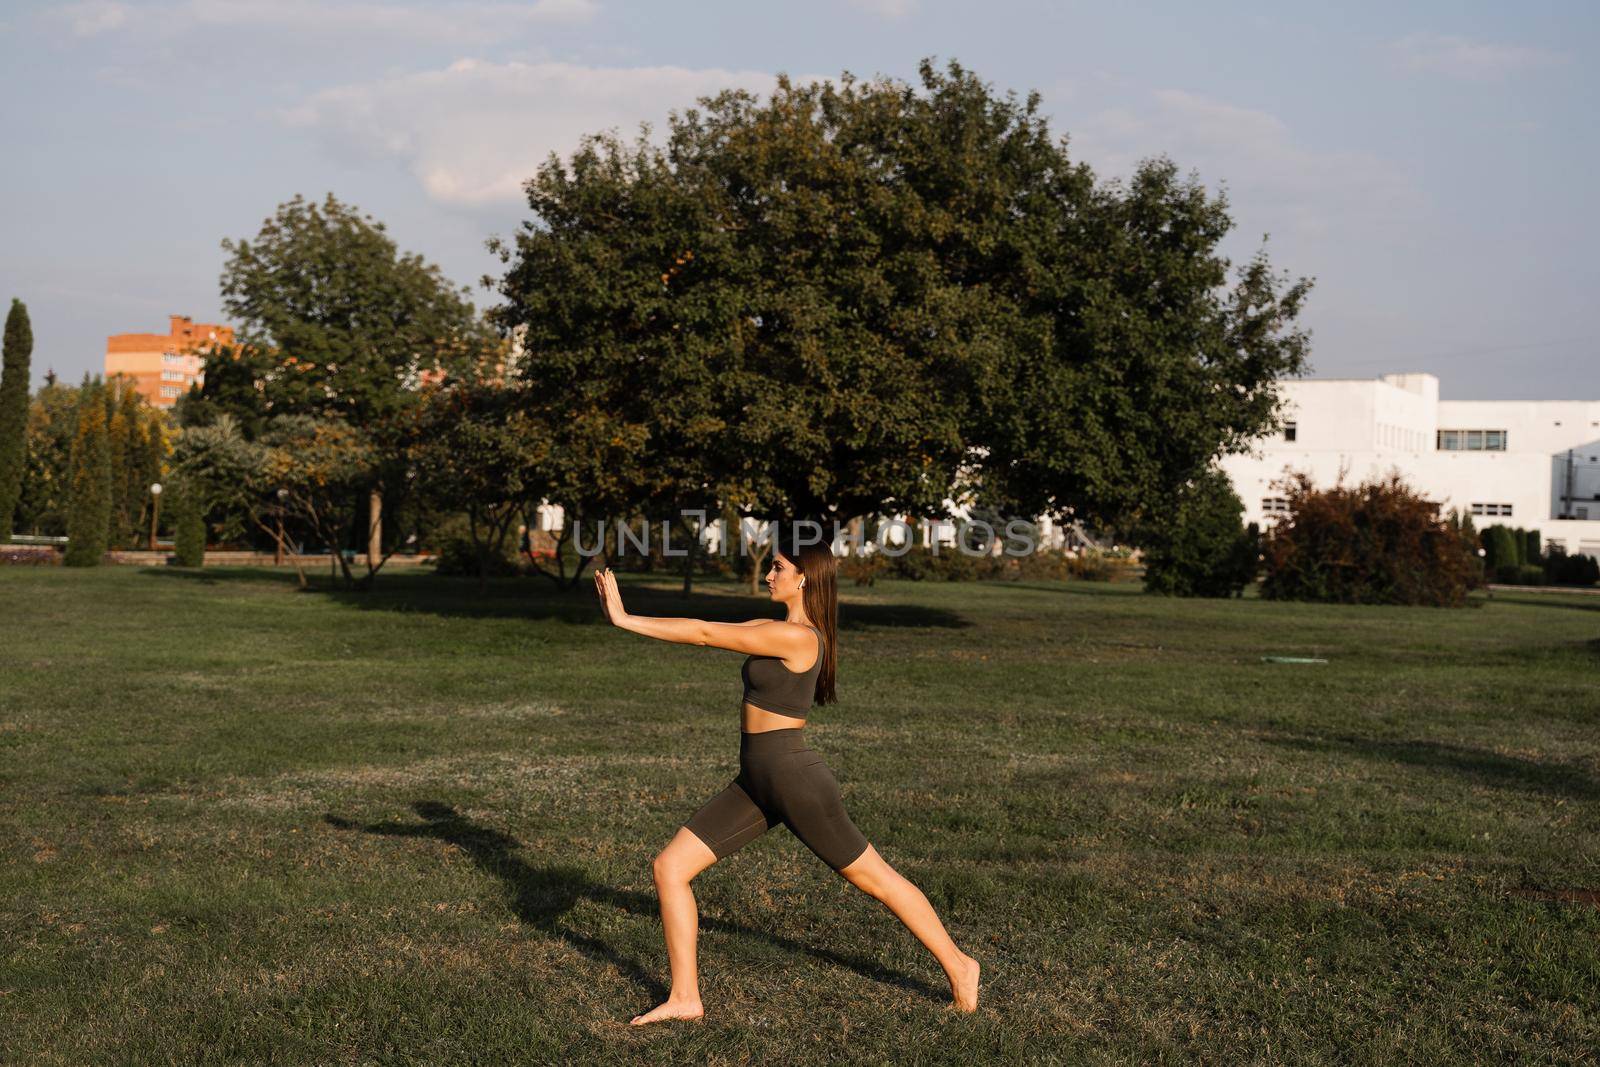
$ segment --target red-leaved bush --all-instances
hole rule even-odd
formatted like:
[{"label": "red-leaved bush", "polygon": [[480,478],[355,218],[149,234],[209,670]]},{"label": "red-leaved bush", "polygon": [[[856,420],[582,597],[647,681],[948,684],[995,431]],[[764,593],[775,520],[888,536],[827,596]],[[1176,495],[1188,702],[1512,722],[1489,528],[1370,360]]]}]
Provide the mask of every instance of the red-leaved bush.
[{"label": "red-leaved bush", "polygon": [[1262,543],[1265,573],[1259,593],[1264,598],[1360,604],[1389,604],[1455,607],[1466,605],[1468,591],[1482,580],[1475,539],[1439,516],[1438,505],[1423,498],[1404,483],[1398,471],[1352,488],[1339,484],[1327,489],[1316,490],[1305,472],[1295,472],[1278,483],[1287,499],[1291,512],[1267,528]]}]

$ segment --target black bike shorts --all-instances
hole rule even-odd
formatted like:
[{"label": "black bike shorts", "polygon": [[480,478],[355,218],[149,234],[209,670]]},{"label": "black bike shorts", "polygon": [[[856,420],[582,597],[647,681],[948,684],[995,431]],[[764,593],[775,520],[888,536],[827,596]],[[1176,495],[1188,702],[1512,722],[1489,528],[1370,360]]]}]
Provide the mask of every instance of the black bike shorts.
[{"label": "black bike shorts", "polygon": [[780,822],[836,872],[863,855],[869,843],[845,812],[838,783],[820,754],[807,746],[801,727],[741,734],[740,769],[738,776],[683,824],[713,851],[719,860],[749,843]]}]

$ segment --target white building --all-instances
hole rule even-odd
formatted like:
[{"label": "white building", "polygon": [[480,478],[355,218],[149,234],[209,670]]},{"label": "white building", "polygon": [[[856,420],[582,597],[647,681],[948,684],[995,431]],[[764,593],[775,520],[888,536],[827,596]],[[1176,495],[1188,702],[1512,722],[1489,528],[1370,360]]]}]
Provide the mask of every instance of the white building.
[{"label": "white building", "polygon": [[1397,470],[1408,484],[1447,513],[1451,508],[1469,512],[1480,529],[1496,523],[1539,530],[1544,542],[1600,558],[1600,401],[1440,401],[1438,378],[1416,372],[1365,379],[1282,380],[1279,384],[1286,406],[1284,433],[1257,441],[1251,454],[1227,455],[1220,462],[1245,505],[1245,521],[1265,524],[1286,509],[1283,492],[1271,484],[1289,470],[1306,471],[1318,489],[1333,485],[1343,467],[1347,486]]}]

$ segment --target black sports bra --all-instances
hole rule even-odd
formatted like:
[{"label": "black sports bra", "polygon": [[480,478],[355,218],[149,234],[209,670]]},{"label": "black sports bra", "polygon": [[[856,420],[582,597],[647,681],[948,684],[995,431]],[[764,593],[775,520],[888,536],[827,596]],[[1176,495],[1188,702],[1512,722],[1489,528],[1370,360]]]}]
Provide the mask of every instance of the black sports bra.
[{"label": "black sports bra", "polygon": [[806,672],[795,673],[785,666],[781,657],[749,656],[744,663],[741,672],[744,683],[743,701],[764,710],[805,719],[814,701],[817,678],[823,662],[824,642],[821,631],[813,626],[818,638],[818,649],[815,662]]}]

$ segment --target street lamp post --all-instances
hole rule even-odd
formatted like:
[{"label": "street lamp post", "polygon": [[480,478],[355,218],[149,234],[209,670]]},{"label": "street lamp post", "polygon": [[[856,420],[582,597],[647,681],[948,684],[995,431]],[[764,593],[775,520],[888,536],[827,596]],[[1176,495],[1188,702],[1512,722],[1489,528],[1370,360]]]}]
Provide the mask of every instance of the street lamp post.
[{"label": "street lamp post", "polygon": [[149,548],[151,552],[157,552],[157,525],[160,495],[164,489],[160,483],[153,483],[149,488],[153,499],[151,523],[149,538]]}]

